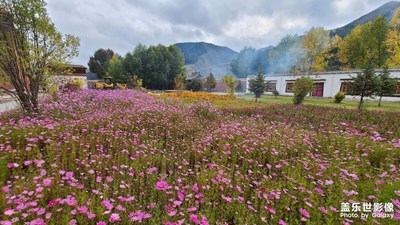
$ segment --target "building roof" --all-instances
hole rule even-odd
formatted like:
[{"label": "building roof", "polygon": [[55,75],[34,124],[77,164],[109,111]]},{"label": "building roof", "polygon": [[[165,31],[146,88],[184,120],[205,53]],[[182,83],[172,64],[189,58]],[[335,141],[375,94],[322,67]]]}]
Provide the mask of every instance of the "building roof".
[{"label": "building roof", "polygon": [[88,68],[82,65],[76,64],[69,64],[69,66],[71,66],[73,68],[79,68],[86,69]]}]

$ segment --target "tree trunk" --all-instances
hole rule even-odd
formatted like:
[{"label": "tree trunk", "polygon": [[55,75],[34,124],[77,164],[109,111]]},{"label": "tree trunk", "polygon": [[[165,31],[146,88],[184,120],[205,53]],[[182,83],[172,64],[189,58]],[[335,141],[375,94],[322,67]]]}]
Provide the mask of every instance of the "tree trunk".
[{"label": "tree trunk", "polygon": [[382,98],[383,95],[381,94],[378,102],[378,106],[381,106],[381,102]]},{"label": "tree trunk", "polygon": [[358,110],[362,110],[363,103],[364,93],[364,91],[361,95],[360,101],[358,106]]}]

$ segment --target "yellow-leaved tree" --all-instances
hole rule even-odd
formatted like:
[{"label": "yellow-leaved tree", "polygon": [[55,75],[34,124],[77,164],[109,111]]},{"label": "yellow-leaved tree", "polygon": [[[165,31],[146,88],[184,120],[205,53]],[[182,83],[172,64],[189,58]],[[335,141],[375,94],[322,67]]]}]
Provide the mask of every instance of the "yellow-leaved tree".
[{"label": "yellow-leaved tree", "polygon": [[388,63],[388,67],[393,68],[400,67],[400,8],[398,8],[394,13],[389,23],[389,27],[390,29],[388,33],[388,37],[387,42],[389,54]]}]

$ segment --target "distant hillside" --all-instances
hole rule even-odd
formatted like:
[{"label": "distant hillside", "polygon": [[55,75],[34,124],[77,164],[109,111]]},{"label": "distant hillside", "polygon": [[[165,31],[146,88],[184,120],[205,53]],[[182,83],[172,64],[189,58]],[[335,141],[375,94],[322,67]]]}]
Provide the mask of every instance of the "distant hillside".
[{"label": "distant hillside", "polygon": [[189,42],[185,43],[178,43],[174,45],[179,48],[185,57],[186,71],[189,75],[193,71],[200,72],[202,76],[206,77],[209,73],[213,73],[218,78],[230,73],[229,65],[232,59],[236,57],[238,53],[227,47],[218,46],[213,44],[202,42]]},{"label": "distant hillside", "polygon": [[352,29],[354,29],[357,25],[361,25],[373,20],[377,17],[382,15],[386,17],[388,21],[390,20],[395,10],[400,7],[400,2],[396,1],[391,1],[365,15],[364,15],[350,23],[342,27],[335,29],[331,30],[331,35],[333,36],[337,34],[342,37],[343,37],[350,33]]}]

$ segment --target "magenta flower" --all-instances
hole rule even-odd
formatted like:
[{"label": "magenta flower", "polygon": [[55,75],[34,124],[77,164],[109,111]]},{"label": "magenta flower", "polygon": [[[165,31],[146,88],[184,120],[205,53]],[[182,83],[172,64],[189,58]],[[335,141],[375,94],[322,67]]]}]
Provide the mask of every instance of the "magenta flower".
[{"label": "magenta flower", "polygon": [[38,219],[33,220],[28,224],[31,225],[46,225],[46,224],[42,218],[38,218]]},{"label": "magenta flower", "polygon": [[105,222],[101,221],[99,222],[97,222],[96,225],[107,225]]},{"label": "magenta flower", "polygon": [[51,207],[55,207],[53,206],[57,205],[57,201],[55,200],[51,200],[48,202],[48,206]]},{"label": "magenta flower", "polygon": [[304,209],[302,208],[299,210],[302,215],[308,218],[310,218],[310,217],[309,213]]},{"label": "magenta flower", "polygon": [[121,220],[120,217],[121,216],[117,213],[112,213],[110,216],[109,221],[113,223]]},{"label": "magenta flower", "polygon": [[8,186],[3,186],[2,188],[2,192],[6,193],[7,192],[10,190]]},{"label": "magenta flower", "polygon": [[168,189],[168,185],[166,181],[160,181],[156,183],[156,189],[159,190],[163,190],[163,191]]},{"label": "magenta flower", "polygon": [[51,186],[52,181],[51,180],[50,178],[47,178],[43,180],[43,185],[46,186]]},{"label": "magenta flower", "polygon": [[80,213],[84,213],[88,212],[88,208],[85,206],[78,206],[78,210]]},{"label": "magenta flower", "polygon": [[287,225],[285,221],[281,220],[280,219],[278,224],[281,225]]},{"label": "magenta flower", "polygon": [[190,219],[193,223],[197,224],[201,224],[201,223],[198,219],[196,215],[192,214],[190,217]]}]

